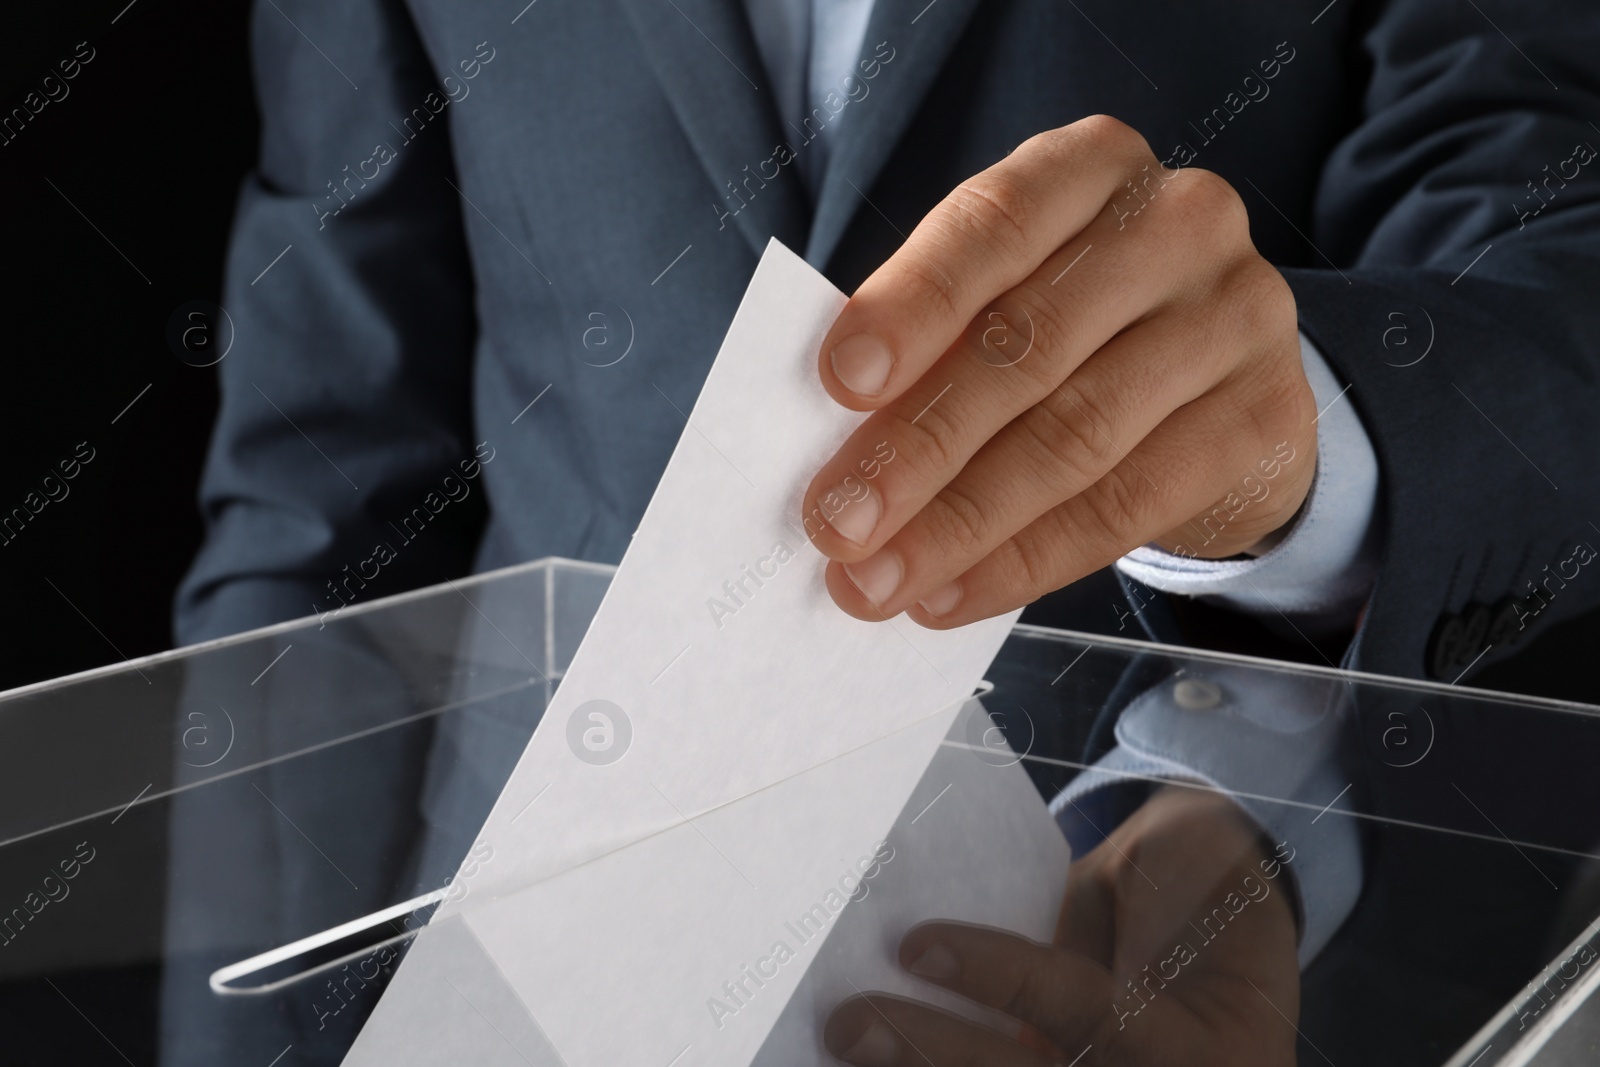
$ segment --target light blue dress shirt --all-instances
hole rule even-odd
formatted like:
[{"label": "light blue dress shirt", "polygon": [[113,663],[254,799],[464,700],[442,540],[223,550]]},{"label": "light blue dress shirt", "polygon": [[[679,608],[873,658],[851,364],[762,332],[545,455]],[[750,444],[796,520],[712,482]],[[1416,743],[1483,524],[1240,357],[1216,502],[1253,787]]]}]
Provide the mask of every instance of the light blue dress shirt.
[{"label": "light blue dress shirt", "polygon": [[[778,111],[785,124],[801,134],[798,143],[807,139],[801,132],[806,115],[819,106],[830,91],[842,96],[845,79],[856,74],[856,67],[874,0],[744,0],[757,46],[777,96]],[[803,181],[814,198],[826,169],[839,122],[848,120],[848,108],[820,130],[820,135],[797,150],[796,163]]]}]

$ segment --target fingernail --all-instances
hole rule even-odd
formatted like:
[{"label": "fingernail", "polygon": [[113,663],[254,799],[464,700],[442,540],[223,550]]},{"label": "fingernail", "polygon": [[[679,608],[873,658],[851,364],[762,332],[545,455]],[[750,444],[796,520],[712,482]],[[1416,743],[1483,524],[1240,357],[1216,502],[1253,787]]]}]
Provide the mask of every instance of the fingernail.
[{"label": "fingernail", "polygon": [[959,582],[951,582],[933,592],[919,602],[920,606],[931,615],[938,616],[946,615],[956,607],[962,598],[962,589]]},{"label": "fingernail", "polygon": [[[828,518],[829,525],[842,536],[859,545],[867,544],[881,516],[882,507],[875,493],[861,482],[851,478],[836,486],[820,499]],[[841,502],[839,510],[830,512],[826,504],[831,498]],[[859,493],[864,490],[860,495],[853,497],[849,488],[852,482]]]},{"label": "fingernail", "polygon": [[959,958],[944,944],[936,942],[907,967],[913,974],[936,981],[949,981],[959,976],[961,970]]},{"label": "fingernail", "polygon": [[861,593],[875,605],[880,606],[890,598],[899,586],[902,576],[902,566],[898,557],[892,550],[884,549],[862,561],[844,566],[845,573]]},{"label": "fingernail", "polygon": [[900,1050],[899,1041],[889,1027],[882,1022],[874,1020],[850,1048],[841,1054],[842,1059],[859,1067],[891,1067],[898,1062]]},{"label": "fingernail", "polygon": [[873,397],[882,392],[888,380],[893,364],[893,358],[886,344],[870,334],[857,334],[845,339],[833,348],[830,357],[832,367],[836,375],[845,386],[860,397]]}]

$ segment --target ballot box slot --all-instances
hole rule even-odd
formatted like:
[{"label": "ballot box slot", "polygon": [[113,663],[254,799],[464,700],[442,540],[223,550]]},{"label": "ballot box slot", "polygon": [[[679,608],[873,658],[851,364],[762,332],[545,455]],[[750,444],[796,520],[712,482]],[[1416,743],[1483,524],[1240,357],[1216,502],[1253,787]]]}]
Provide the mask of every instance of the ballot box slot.
[{"label": "ballot box slot", "polygon": [[270,994],[369,956],[377,957],[414,937],[449,889],[441,889],[355,919],[216,970],[208,977],[211,990],[221,996],[258,996]]}]

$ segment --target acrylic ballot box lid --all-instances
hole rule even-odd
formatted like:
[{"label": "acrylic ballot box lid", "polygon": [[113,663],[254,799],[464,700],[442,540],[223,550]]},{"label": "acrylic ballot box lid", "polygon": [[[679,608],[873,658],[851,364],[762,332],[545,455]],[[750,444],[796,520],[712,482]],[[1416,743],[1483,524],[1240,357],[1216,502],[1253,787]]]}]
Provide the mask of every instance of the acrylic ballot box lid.
[{"label": "acrylic ballot box lid", "polygon": [[[0,694],[0,1044],[6,1064],[340,1064],[452,882],[491,860],[474,838],[538,723],[611,579],[608,566],[548,559]],[[1583,706],[1019,626],[990,669],[980,703],[956,719],[895,826],[930,827],[967,773],[1008,773],[1029,788],[1003,795],[1033,829],[1053,818],[1085,857],[1125,814],[1164,788],[1229,799],[1293,873],[1273,883],[1313,947],[1291,989],[1259,990],[1301,1063],[1486,1065],[1594,1063],[1598,1011],[1587,999],[1600,971],[1600,805],[1592,769],[1600,752],[1600,711]],[[1160,1023],[1159,998],[1176,992],[1132,975],[1066,1059],[1119,1063],[1103,1035]],[[821,1018],[788,1012],[753,1062],[809,1062],[798,1048]],[[992,895],[1043,893],[951,861],[918,877],[984,879]],[[1166,865],[1169,898],[1215,883],[1215,872]],[[1189,951],[1216,954],[1217,929],[1201,923]],[[506,1062],[539,1063],[542,1052],[507,1042]],[[710,1043],[683,1051],[681,1064],[717,1062]],[[742,1008],[754,986],[742,997],[709,989],[701,1000]],[[881,907],[858,888],[842,916]],[[983,813],[999,839],[1006,812]],[[1151,957],[1158,971],[1176,956],[1164,948]]]}]

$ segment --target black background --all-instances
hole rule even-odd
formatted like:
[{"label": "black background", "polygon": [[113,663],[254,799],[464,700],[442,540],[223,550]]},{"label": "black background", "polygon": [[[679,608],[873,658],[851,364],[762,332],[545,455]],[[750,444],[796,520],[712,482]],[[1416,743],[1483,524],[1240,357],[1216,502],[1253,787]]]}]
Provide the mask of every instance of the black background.
[{"label": "black background", "polygon": [[95,51],[60,101],[49,103],[9,144],[0,144],[0,203],[4,203],[5,387],[0,393],[0,512],[8,513],[84,440],[96,451],[63,500],[48,504],[0,554],[0,602],[4,611],[0,690],[170,647],[170,595],[201,538],[195,489],[216,404],[215,372],[184,364],[167,345],[168,321],[180,306],[194,299],[217,301],[226,236],[241,178],[253,160],[257,127],[246,48],[247,4],[168,0],[107,3],[10,5],[0,65],[0,114],[7,114],[85,40]]}]

